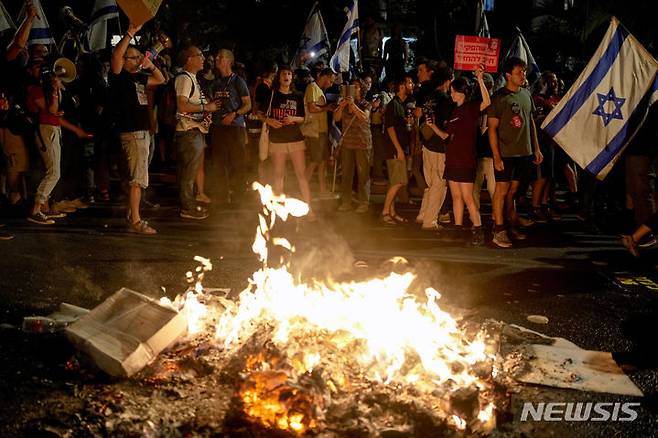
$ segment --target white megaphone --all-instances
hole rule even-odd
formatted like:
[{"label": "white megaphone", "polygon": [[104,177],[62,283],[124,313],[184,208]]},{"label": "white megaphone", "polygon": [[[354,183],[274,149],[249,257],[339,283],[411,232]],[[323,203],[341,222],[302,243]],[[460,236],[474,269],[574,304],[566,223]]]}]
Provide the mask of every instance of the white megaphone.
[{"label": "white megaphone", "polygon": [[62,82],[69,83],[76,79],[77,71],[75,65],[71,60],[67,58],[61,57],[56,60],[53,67],[53,70],[56,76],[61,79]]}]

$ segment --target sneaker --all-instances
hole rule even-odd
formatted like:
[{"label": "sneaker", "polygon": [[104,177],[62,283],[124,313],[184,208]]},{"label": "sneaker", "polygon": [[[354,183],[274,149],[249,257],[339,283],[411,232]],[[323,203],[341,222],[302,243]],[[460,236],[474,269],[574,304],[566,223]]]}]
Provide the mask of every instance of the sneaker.
[{"label": "sneaker", "polygon": [[649,234],[645,236],[638,242],[637,241],[637,246],[640,248],[649,248],[657,244],[657,242],[656,238],[653,234]]},{"label": "sneaker", "polygon": [[536,223],[543,224],[548,223],[549,219],[539,207],[535,207],[537,208],[533,208],[529,215],[530,219]]},{"label": "sneaker", "polygon": [[484,231],[481,225],[480,227],[476,227],[472,228],[471,233],[471,245],[475,247],[483,246],[484,242]]},{"label": "sneaker", "polygon": [[147,235],[152,235],[157,234],[157,231],[153,228],[149,226],[147,221],[141,220],[140,222],[134,223],[129,225],[128,230],[130,232]]},{"label": "sneaker", "polygon": [[446,224],[451,223],[451,217],[450,213],[446,213],[444,214],[440,214],[438,220],[439,224],[440,223]]},{"label": "sneaker", "polygon": [[62,218],[66,217],[68,215],[64,212],[59,211],[52,209],[43,213],[46,217],[51,219]]},{"label": "sneaker", "polygon": [[27,220],[34,223],[44,225],[51,225],[55,223],[55,221],[49,218],[41,212],[38,212],[38,213],[28,216]]},{"label": "sneaker", "polygon": [[85,209],[89,208],[89,204],[85,203],[81,198],[76,198],[75,200],[69,201],[71,205],[78,209]]},{"label": "sneaker", "polygon": [[533,225],[534,223],[535,222],[531,219],[525,218],[521,216],[518,216],[516,220],[516,225],[523,227],[529,227]]},{"label": "sneaker", "polygon": [[421,228],[422,230],[433,231],[440,231],[445,228],[436,221],[432,221],[429,225],[422,225]]},{"label": "sneaker", "polygon": [[357,208],[354,210],[355,212],[360,214],[367,213],[369,209],[369,205],[366,203],[360,203]]},{"label": "sneaker", "polygon": [[551,221],[561,221],[562,217],[559,213],[550,207],[546,206],[542,206],[542,212],[543,210],[545,216]]},{"label": "sneaker", "polygon": [[201,220],[205,219],[209,216],[208,212],[198,207],[195,207],[197,208],[191,210],[187,210],[185,209],[180,211],[180,216],[181,218],[197,220]]},{"label": "sneaker", "polygon": [[638,245],[630,235],[622,235],[621,238],[621,242],[626,249],[635,257],[639,257],[640,255],[638,249],[637,250]]},{"label": "sneaker", "polygon": [[513,239],[518,240],[525,240],[527,237],[527,235],[521,232],[515,227],[511,227],[509,231],[509,233]]},{"label": "sneaker", "polygon": [[74,205],[71,201],[63,200],[62,201],[54,202],[51,207],[52,209],[53,210],[67,213],[71,213],[75,212],[77,208]]},{"label": "sneaker", "polygon": [[340,198],[338,193],[330,192],[324,192],[322,193],[318,193],[315,198],[319,200],[332,200]]},{"label": "sneaker", "polygon": [[347,212],[352,210],[352,205],[349,203],[342,203],[337,209],[337,211],[342,212]]},{"label": "sneaker", "polygon": [[512,247],[512,244],[507,234],[507,231],[503,230],[498,232],[494,232],[493,239],[493,243],[499,247],[504,248],[508,248]]},{"label": "sneaker", "polygon": [[6,241],[14,238],[14,235],[11,234],[6,232],[0,231],[0,240]]},{"label": "sneaker", "polygon": [[143,199],[142,200],[141,204],[143,208],[151,210],[156,210],[160,208],[160,204],[158,203],[153,203],[147,200]]},{"label": "sneaker", "polygon": [[195,199],[198,202],[206,204],[210,204],[211,202],[211,200],[207,195],[203,194],[197,194]]}]

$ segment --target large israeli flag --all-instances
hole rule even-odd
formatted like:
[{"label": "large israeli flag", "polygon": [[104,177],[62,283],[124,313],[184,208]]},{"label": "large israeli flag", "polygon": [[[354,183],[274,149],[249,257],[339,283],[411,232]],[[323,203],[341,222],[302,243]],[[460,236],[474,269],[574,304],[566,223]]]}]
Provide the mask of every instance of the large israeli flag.
[{"label": "large israeli flag", "polygon": [[658,99],[658,63],[617,19],[613,18],[605,37],[587,66],[561,101],[548,115],[542,125],[542,129],[559,144],[576,163],[600,179],[604,179],[628,144],[644,122],[650,105]]},{"label": "large israeli flag", "polygon": [[0,1],[0,33],[7,30],[16,29],[16,27],[11,18],[4,5]]},{"label": "large israeli flag", "polygon": [[329,53],[330,45],[327,31],[321,15],[318,2],[316,2],[313,6],[307,20],[300,42],[298,49],[293,61],[293,68],[299,68],[307,65],[312,62],[327,58]]},{"label": "large israeli flag", "polygon": [[[331,68],[336,72],[347,72],[351,69],[349,67],[351,40],[354,34],[358,38],[359,27],[358,12],[358,0],[353,0],[351,4],[347,9],[347,15],[348,19],[339,39],[337,46],[336,51],[332,57],[330,63]],[[358,51],[354,53],[356,55]]]},{"label": "large israeli flag", "polygon": [[[55,44],[55,41],[51,33],[50,27],[39,0],[33,0],[33,4],[37,11],[37,17],[34,18],[31,30],[28,39],[28,45],[37,44],[41,44],[48,45]],[[19,15],[19,22],[22,22],[26,15],[26,10],[24,5]]]},{"label": "large israeli flag", "polygon": [[107,30],[108,20],[119,17],[118,7],[115,0],[96,0],[91,15],[89,22],[89,28],[86,32],[85,45],[85,49],[92,52],[105,49],[107,42]]}]

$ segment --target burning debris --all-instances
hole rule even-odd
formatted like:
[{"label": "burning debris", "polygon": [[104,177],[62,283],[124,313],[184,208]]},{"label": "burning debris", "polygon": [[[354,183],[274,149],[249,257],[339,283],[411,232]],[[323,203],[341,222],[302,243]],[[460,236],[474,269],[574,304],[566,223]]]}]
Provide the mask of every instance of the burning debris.
[{"label": "burning debris", "polygon": [[272,235],[276,220],[302,216],[309,210],[304,203],[274,194],[270,188],[255,184],[264,206],[253,247],[264,266],[251,277],[249,287],[240,294],[237,303],[227,305],[216,326],[215,338],[228,356],[239,354],[248,343],[259,347],[244,358],[238,392],[243,411],[251,419],[265,426],[299,434],[309,431],[320,432],[339,422],[347,407],[365,403],[363,394],[386,394],[387,403],[414,406],[413,410],[422,412],[436,424],[483,432],[490,431],[494,426],[491,379],[494,352],[486,350],[485,333],[481,332],[469,338],[459,330],[456,321],[438,306],[440,294],[432,288],[425,289],[425,301],[419,302],[409,289],[415,277],[411,272],[396,273],[362,282],[340,283],[336,282],[304,284],[294,279],[284,256],[280,256],[280,268],[268,266],[270,245],[292,252],[296,250],[289,240]]},{"label": "burning debris", "polygon": [[[157,305],[177,312],[186,322],[187,334],[174,349],[163,355],[136,377],[141,385],[160,387],[179,381],[229,393],[215,409],[225,415],[223,420],[214,419],[211,423],[233,437],[245,428],[295,435],[310,433],[325,436],[374,436],[384,432],[423,436],[450,431],[487,434],[495,427],[496,396],[494,382],[497,336],[484,328],[463,327],[439,306],[440,293],[428,287],[418,300],[417,291],[410,290],[415,277],[403,259],[396,260],[397,272],[363,281],[341,282],[303,282],[292,275],[288,261],[296,249],[290,241],[273,233],[276,221],[306,215],[309,206],[299,201],[274,194],[270,188],[255,184],[263,204],[253,248],[262,263],[236,301],[203,288],[204,274],[212,268],[210,261],[199,257],[196,272],[187,272],[188,290],[173,301],[163,298]],[[201,394],[182,393],[177,388],[174,398],[200,401]],[[270,260],[276,252],[278,259],[276,268]],[[120,420],[112,430],[122,430]]]}]

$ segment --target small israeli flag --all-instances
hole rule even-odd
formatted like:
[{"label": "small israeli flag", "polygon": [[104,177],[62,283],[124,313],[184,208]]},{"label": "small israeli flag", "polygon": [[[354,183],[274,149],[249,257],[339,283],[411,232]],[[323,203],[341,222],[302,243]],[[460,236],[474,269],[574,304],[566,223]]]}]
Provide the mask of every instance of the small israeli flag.
[{"label": "small israeli flag", "polygon": [[0,3],[0,33],[7,30],[16,29],[16,27],[11,18],[8,12],[1,1]]},{"label": "small israeli flag", "polygon": [[107,28],[108,20],[119,17],[118,7],[115,0],[96,0],[94,6],[89,23],[89,28],[86,32],[85,45],[85,49],[92,52],[105,49],[107,44]]},{"label": "small israeli flag", "polygon": [[[351,40],[354,34],[358,38],[359,27],[358,12],[358,0],[353,0],[351,4],[347,9],[347,15],[348,19],[339,39],[336,50],[330,61],[331,68],[336,72],[347,72],[351,69],[349,65],[350,56]],[[357,55],[358,50],[354,52]]]},{"label": "small israeli flag", "polygon": [[316,2],[313,7],[307,19],[303,34],[302,35],[298,49],[293,61],[293,68],[297,68],[305,66],[314,61],[328,58],[328,54],[330,47],[328,35],[324,22],[321,15],[318,2]]},{"label": "small israeli flag", "polygon": [[576,163],[600,179],[604,179],[646,119],[650,105],[658,99],[658,63],[614,16],[605,37],[587,66],[561,101],[548,115],[542,125],[542,129],[559,144]]},{"label": "small israeli flag", "polygon": [[535,60],[525,39],[520,30],[517,27],[517,34],[505,58],[516,57],[525,61],[527,65],[526,77],[527,77],[529,83],[532,84],[539,79],[541,73],[538,65]]},{"label": "small israeli flag", "polygon": [[[37,11],[37,17],[34,18],[32,27],[28,39],[28,45],[37,44],[54,45],[55,41],[51,33],[50,27],[39,0],[33,0],[33,4]],[[22,22],[26,15],[26,10],[24,5],[19,15],[19,22]]]},{"label": "small israeli flag", "polygon": [[[516,57],[522,59],[527,64],[526,75],[529,84],[533,84],[537,80],[538,80],[541,74],[539,67],[536,62],[525,39],[521,33],[520,29],[516,28],[517,34],[513,42],[503,60],[512,57]],[[504,74],[500,74],[497,79],[494,85],[494,90],[498,90],[506,85],[506,79]]]}]

